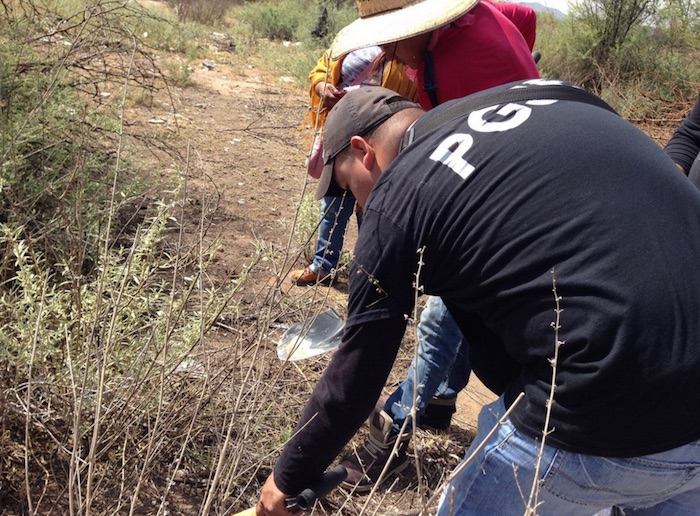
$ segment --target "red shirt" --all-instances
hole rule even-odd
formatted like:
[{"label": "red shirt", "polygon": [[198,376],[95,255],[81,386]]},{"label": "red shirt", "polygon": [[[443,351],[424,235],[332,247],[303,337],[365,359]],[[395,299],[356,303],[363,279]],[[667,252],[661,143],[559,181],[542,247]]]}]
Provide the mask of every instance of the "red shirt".
[{"label": "red shirt", "polygon": [[[514,81],[539,78],[540,76],[532,55],[536,31],[536,16],[535,11],[522,5],[493,3],[483,0],[466,14],[451,24],[435,31],[428,47],[433,59],[438,102],[441,103],[479,91]],[[425,60],[420,66],[416,77],[420,104],[425,110],[434,107],[425,89]]]}]

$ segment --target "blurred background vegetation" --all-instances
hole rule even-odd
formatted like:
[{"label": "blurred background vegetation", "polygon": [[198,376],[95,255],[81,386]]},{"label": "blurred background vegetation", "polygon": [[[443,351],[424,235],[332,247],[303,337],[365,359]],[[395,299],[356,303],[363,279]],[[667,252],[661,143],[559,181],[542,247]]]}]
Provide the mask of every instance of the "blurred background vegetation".
[{"label": "blurred background vegetation", "polygon": [[[163,139],[133,134],[121,115],[126,106],[148,102],[155,90],[189,86],[190,61],[207,58],[210,46],[224,41],[230,52],[295,78],[304,91],[308,74],[339,29],[357,17],[353,0],[167,0],[169,11],[152,1],[0,0],[0,419],[0,506],[10,514],[46,513],[47,506],[61,513],[167,513],[168,483],[185,464],[207,463],[217,480],[206,489],[200,512],[225,512],[232,496],[239,496],[279,443],[248,442],[249,429],[271,415],[265,402],[239,427],[234,417],[245,392],[249,400],[261,387],[242,382],[235,393],[220,394],[230,380],[225,374],[203,380],[192,372],[192,352],[222,312],[243,325],[247,320],[237,296],[239,286],[206,283],[206,266],[216,248],[195,249],[173,246],[173,220],[178,217],[177,184],[166,183],[157,172],[132,159],[131,149],[138,145],[176,154]],[[597,93],[663,145],[657,126],[677,125],[700,91],[700,0],[578,0],[563,20],[543,12],[539,14],[537,47],[543,76],[569,80]],[[161,67],[158,55],[178,55],[180,60]],[[117,101],[105,93],[107,84],[124,93]],[[144,503],[143,492],[159,492],[157,503]],[[256,339],[239,342],[248,354]],[[201,448],[191,446],[192,441],[209,444]],[[277,429],[294,424],[283,420]]]}]

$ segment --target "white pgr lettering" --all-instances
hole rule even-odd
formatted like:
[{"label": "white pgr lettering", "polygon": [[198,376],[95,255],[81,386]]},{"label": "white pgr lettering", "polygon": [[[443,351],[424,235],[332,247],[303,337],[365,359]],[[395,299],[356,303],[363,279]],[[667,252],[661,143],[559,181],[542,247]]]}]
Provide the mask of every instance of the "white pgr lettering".
[{"label": "white pgr lettering", "polygon": [[515,86],[513,89],[526,87],[528,85],[542,86],[555,85],[562,85],[566,84],[565,82],[560,80],[554,79],[547,79],[539,78],[537,79],[533,79],[527,80],[522,82],[522,85]]},{"label": "white pgr lettering", "polygon": [[[441,163],[449,167],[462,178],[465,179],[474,171],[475,167],[468,163],[463,157],[473,145],[473,138],[470,134],[456,133],[443,140],[440,144],[430,156],[431,160]],[[455,151],[449,150],[456,145]]]},{"label": "white pgr lettering", "polygon": [[[525,101],[525,105],[509,103],[500,107],[496,105],[481,109],[470,113],[467,119],[468,126],[471,130],[481,133],[489,133],[504,132],[515,128],[523,124],[532,115],[532,106],[544,106],[556,103],[557,99],[539,99]],[[444,139],[430,156],[431,160],[444,164],[450,168],[465,180],[475,169],[469,162],[464,158],[474,143],[473,137],[469,134],[463,133],[455,133]],[[528,82],[528,84],[562,84],[561,81],[547,81],[537,80]],[[485,120],[492,112],[499,116],[499,120]]]},{"label": "white pgr lettering", "polygon": [[539,99],[537,100],[530,100],[526,102],[527,105],[536,106],[544,106],[551,105],[559,101],[556,99]]},{"label": "white pgr lettering", "polygon": [[[517,127],[526,121],[530,117],[532,110],[530,107],[512,103],[508,103],[499,109],[498,105],[489,107],[470,113],[468,120],[468,124],[471,129],[482,133],[503,132]],[[495,113],[506,120],[500,121],[491,121],[485,120],[485,116],[495,111]]]}]

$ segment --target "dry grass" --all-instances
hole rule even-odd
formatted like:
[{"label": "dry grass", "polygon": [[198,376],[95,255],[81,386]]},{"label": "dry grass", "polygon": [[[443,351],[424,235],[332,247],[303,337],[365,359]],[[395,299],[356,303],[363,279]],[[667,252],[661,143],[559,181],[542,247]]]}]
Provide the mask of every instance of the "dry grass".
[{"label": "dry grass", "polygon": [[168,4],[170,5],[181,20],[198,22],[204,24],[215,26],[220,24],[226,19],[226,15],[229,9],[234,5],[242,3],[242,0],[168,0]]}]

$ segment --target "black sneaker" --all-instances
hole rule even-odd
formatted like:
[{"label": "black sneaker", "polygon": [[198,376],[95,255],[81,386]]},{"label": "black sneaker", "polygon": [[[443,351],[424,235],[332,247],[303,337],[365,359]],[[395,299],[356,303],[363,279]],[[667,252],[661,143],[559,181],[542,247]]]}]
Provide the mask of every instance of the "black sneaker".
[{"label": "black sneaker", "polygon": [[418,427],[422,429],[438,432],[446,432],[450,427],[452,415],[456,412],[456,397],[447,399],[443,398],[433,398],[428,405],[418,421]]}]

